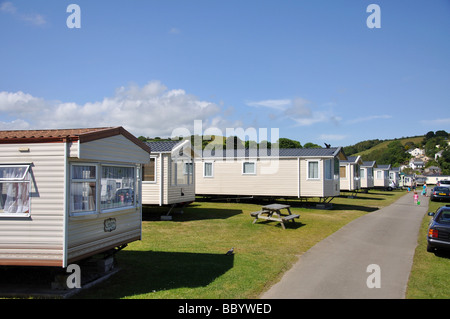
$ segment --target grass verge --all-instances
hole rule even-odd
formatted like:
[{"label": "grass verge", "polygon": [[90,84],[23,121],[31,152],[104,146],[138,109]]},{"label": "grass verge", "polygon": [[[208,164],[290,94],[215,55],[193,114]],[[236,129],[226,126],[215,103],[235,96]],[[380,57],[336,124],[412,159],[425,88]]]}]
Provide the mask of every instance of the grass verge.
[{"label": "grass verge", "polygon": [[[430,253],[426,251],[427,241],[426,237],[429,223],[431,216],[425,215],[420,228],[418,243],[415,253],[413,265],[409,279],[406,299],[446,299],[450,298],[450,291],[448,287],[450,287],[450,253],[443,252],[437,253]],[[438,208],[448,203],[430,201],[428,211],[433,212]]]},{"label": "grass verge", "polygon": [[[260,222],[253,224],[250,212],[259,210],[262,205],[249,203],[195,202],[184,209],[184,214],[175,216],[172,221],[160,221],[158,217],[162,213],[160,208],[146,209],[143,216],[143,240],[131,244],[117,255],[118,265],[122,270],[107,281],[80,294],[76,298],[125,298],[148,299],[176,299],[180,298],[203,299],[235,299],[256,298],[281,278],[282,274],[292,266],[302,254],[314,245],[356,218],[390,204],[405,193],[398,191],[388,192],[372,191],[368,194],[359,194],[357,198],[340,197],[333,200],[333,209],[325,210],[298,207],[298,202],[292,202],[292,214],[300,214],[300,218],[295,226],[289,226],[284,230],[274,222]],[[236,254],[230,256],[224,255],[233,246]]]}]

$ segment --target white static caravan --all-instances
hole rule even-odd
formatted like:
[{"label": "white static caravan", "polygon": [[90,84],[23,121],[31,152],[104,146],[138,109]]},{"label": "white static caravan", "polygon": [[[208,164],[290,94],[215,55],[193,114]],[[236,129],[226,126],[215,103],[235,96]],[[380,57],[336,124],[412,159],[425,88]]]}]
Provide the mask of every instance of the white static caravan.
[{"label": "white static caravan", "polygon": [[142,196],[142,203],[145,205],[157,205],[162,206],[166,205],[185,204],[195,201],[195,190],[194,167],[193,160],[194,154],[191,144],[189,140],[184,140],[180,141],[167,141],[147,142],[146,144],[151,148],[150,163],[145,165],[143,169]]},{"label": "white static caravan", "polygon": [[108,128],[19,131],[0,131],[0,265],[25,266],[45,266],[66,267],[70,264],[90,256],[110,250],[141,239],[141,214],[140,177],[141,165],[149,161],[150,148],[121,127]]},{"label": "white static caravan", "polygon": [[390,164],[386,165],[377,165],[377,166],[374,170],[374,186],[375,188],[379,188],[388,189],[389,187],[389,172],[391,168]]},{"label": "white static caravan", "polygon": [[348,156],[346,160],[340,160],[340,187],[341,191],[346,191],[355,192],[361,189],[360,174],[360,168],[363,162],[360,156]]},{"label": "white static caravan", "polygon": [[390,171],[389,172],[389,176],[390,186],[391,186],[396,188],[400,186],[400,176],[401,170],[400,172],[400,167],[391,167]]},{"label": "white static caravan", "polygon": [[374,170],[377,166],[376,161],[364,161],[360,169],[361,189],[366,190],[372,189],[374,186]]},{"label": "white static caravan", "polygon": [[253,149],[237,150],[203,151],[202,157],[195,160],[196,172],[196,194],[208,196],[253,196],[293,198],[312,197],[318,197],[325,201],[340,194],[339,179],[339,160],[347,159],[340,146],[339,148],[291,149],[259,150]]}]

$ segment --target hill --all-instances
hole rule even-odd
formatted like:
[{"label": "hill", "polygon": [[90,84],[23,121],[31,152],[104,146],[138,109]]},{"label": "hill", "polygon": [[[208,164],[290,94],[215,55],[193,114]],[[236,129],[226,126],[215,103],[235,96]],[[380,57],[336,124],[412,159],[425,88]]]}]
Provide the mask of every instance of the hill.
[{"label": "hill", "polygon": [[412,148],[420,147],[424,139],[424,136],[415,136],[413,137],[405,137],[397,139],[385,140],[371,140],[360,142],[351,146],[344,147],[344,151],[347,155],[352,156],[360,155],[364,161],[377,161],[378,164],[391,164],[394,166],[398,166],[408,161],[410,156],[406,151]]}]

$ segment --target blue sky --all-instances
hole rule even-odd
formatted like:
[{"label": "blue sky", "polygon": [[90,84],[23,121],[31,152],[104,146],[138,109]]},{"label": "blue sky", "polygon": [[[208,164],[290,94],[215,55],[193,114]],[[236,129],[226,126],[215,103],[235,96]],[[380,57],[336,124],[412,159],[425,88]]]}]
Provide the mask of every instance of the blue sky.
[{"label": "blue sky", "polygon": [[[308,142],[346,146],[368,139],[383,139],[419,135],[442,129],[450,131],[450,1],[446,0],[327,0],[226,0],[146,0],[110,1],[58,0],[35,1],[27,0],[0,1],[0,129],[72,128],[121,125],[137,136],[170,136],[176,129],[194,133],[194,121],[201,121],[203,130],[210,128],[226,133],[226,129],[269,129],[279,129],[279,136],[297,140],[304,144]],[[81,28],[68,29],[66,21],[70,14],[66,10],[71,2],[81,7]],[[381,28],[368,28],[366,21],[370,14],[365,10],[372,2],[381,8]]]}]

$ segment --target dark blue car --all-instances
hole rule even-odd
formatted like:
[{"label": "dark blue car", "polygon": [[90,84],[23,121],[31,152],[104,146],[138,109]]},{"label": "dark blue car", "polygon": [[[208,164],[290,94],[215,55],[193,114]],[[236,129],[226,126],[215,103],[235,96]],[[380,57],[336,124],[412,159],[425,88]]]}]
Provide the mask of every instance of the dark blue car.
[{"label": "dark blue car", "polygon": [[433,217],[429,223],[427,239],[427,252],[434,252],[438,249],[450,249],[450,205],[446,205],[441,207],[437,209],[435,213],[429,211],[428,215]]}]

